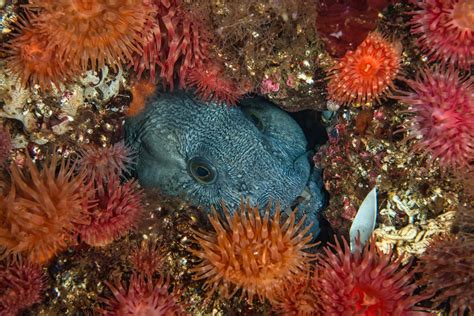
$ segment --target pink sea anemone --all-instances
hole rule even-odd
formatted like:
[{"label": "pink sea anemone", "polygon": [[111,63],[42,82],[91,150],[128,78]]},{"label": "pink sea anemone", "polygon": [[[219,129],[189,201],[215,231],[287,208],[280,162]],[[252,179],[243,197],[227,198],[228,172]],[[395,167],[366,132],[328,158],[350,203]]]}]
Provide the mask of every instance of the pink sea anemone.
[{"label": "pink sea anemone", "polygon": [[128,166],[133,162],[131,150],[122,142],[120,142],[108,147],[101,147],[93,145],[87,145],[82,147],[79,151],[78,166],[79,170],[86,173],[88,179],[92,179],[96,181],[101,182],[106,179],[116,176],[121,176],[123,173],[128,171]]},{"label": "pink sea anemone", "polygon": [[403,93],[398,98],[409,105],[409,111],[413,114],[409,120],[408,130],[409,134],[408,139],[416,139],[413,150],[422,152],[424,154],[430,154],[432,159],[438,158],[440,165],[444,168],[456,169],[470,166],[474,159],[474,94],[472,82],[472,78],[463,79],[456,70],[450,67],[447,71],[440,68],[427,69],[421,72],[415,80],[406,81],[413,91]]},{"label": "pink sea anemone", "polygon": [[201,65],[208,57],[208,41],[202,26],[192,15],[183,8],[179,1],[175,0],[152,0],[151,2],[155,13],[154,18],[146,24],[144,34],[147,34],[144,40],[143,53],[136,55],[133,62],[134,69],[140,77],[144,71],[149,71],[150,79],[154,80],[158,68],[164,85],[168,85],[172,91],[174,84],[174,75],[178,72],[180,86],[184,87],[187,76],[190,70],[197,66]]},{"label": "pink sea anemone", "polygon": [[127,315],[131,316],[148,315],[184,315],[184,309],[178,302],[177,294],[169,291],[169,278],[164,279],[161,275],[158,280],[154,281],[151,277],[134,273],[131,278],[127,289],[119,280],[113,284],[105,282],[112,292],[113,296],[104,300],[106,305],[105,309],[99,311],[104,315]]},{"label": "pink sea anemone", "polygon": [[45,277],[40,267],[32,264],[24,260],[20,262],[0,264],[0,315],[17,315],[20,311],[29,307],[41,301],[43,292],[45,287]]},{"label": "pink sea anemone", "polygon": [[474,56],[474,2],[471,0],[418,0],[416,3],[419,9],[411,13],[412,33],[418,38],[418,42],[428,54],[434,59],[439,60],[447,64],[457,64],[459,67],[466,68],[473,64]]},{"label": "pink sea anemone", "polygon": [[104,184],[105,188],[96,191],[96,195],[91,200],[94,205],[91,209],[90,216],[90,223],[83,225],[79,225],[78,230],[83,241],[92,246],[104,246],[124,235],[131,229],[135,227],[140,218],[142,209],[141,204],[142,191],[137,189],[135,181],[130,181],[120,185],[120,180],[116,177],[110,179]]}]

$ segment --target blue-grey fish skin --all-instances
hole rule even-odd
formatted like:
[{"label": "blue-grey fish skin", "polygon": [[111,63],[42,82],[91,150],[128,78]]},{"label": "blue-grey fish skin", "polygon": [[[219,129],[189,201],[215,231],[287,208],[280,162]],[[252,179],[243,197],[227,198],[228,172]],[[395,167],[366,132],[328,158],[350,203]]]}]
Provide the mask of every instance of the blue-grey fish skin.
[{"label": "blue-grey fish skin", "polygon": [[148,100],[144,111],[138,115],[127,119],[125,129],[127,142],[137,154],[135,173],[143,187],[159,188],[164,194],[182,197],[192,204],[208,209],[213,205],[219,209],[223,199],[230,210],[238,208],[242,198],[249,199],[251,204],[258,204],[263,210],[269,201],[279,202],[283,210],[288,210],[294,201],[305,191],[308,197],[300,206],[298,216],[307,215],[306,224],[312,223],[312,233],[317,234],[319,230],[317,215],[322,208],[324,199],[320,172],[312,169],[309,160],[305,135],[297,123],[286,113],[262,98],[245,100],[239,107],[227,107],[204,103],[194,98],[192,94],[182,91],[171,93],[160,93]]}]

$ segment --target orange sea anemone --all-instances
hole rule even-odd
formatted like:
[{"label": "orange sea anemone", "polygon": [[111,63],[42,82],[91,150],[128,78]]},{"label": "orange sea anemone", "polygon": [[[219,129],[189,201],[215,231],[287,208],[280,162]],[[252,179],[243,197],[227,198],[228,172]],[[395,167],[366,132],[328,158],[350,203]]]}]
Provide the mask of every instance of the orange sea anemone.
[{"label": "orange sea anemone", "polygon": [[133,53],[141,53],[144,27],[153,14],[152,8],[148,5],[148,1],[138,0],[31,0],[29,7],[41,12],[35,20],[42,33],[47,39],[48,47],[56,49],[58,55],[66,57],[71,63],[78,64],[83,71],[90,67],[95,70],[102,69],[105,64],[113,66],[119,65],[124,62],[131,62]]},{"label": "orange sea anemone", "polygon": [[310,227],[300,230],[304,221],[304,217],[295,225],[295,212],[291,213],[284,223],[280,223],[281,211],[277,204],[273,219],[269,219],[271,205],[268,206],[262,219],[257,207],[252,207],[248,202],[241,204],[240,208],[231,215],[223,203],[225,220],[219,216],[215,208],[212,209],[209,219],[215,232],[195,232],[195,239],[202,249],[190,249],[192,253],[200,259],[200,263],[192,269],[196,279],[205,279],[205,289],[209,290],[209,297],[218,289],[223,298],[230,298],[241,288],[241,299],[246,296],[251,302],[256,294],[260,300],[267,298],[271,300],[277,289],[283,287],[288,280],[300,275],[306,275],[315,256],[305,251],[315,245],[310,244],[312,237],[308,232]]},{"label": "orange sea anemone", "polygon": [[316,265],[315,277],[314,282],[316,289],[320,294],[321,305],[324,309],[323,315],[410,315],[417,309],[414,305],[426,297],[413,295],[417,287],[414,283],[413,271],[409,272],[409,266],[402,266],[402,256],[395,260],[392,259],[392,254],[385,254],[376,247],[375,240],[371,239],[363,248],[358,244],[352,254],[348,244],[344,239],[342,246],[338,241],[334,246],[325,248],[322,256]]},{"label": "orange sea anemone", "polygon": [[400,70],[401,54],[401,45],[398,43],[392,43],[378,33],[374,32],[369,34],[367,38],[359,45],[355,51],[348,51],[337,63],[331,70],[329,77],[328,90],[329,97],[333,100],[340,103],[353,103],[357,104],[370,102],[379,99],[393,87],[393,82]]},{"label": "orange sea anemone", "polygon": [[61,84],[71,79],[74,73],[74,69],[58,52],[56,46],[48,44],[48,38],[39,31],[38,27],[31,25],[29,21],[24,18],[20,18],[17,23],[16,34],[12,40],[4,46],[7,53],[6,62],[6,67],[19,81],[24,88],[37,84],[43,89],[50,89],[53,85],[57,87]]},{"label": "orange sea anemone", "polygon": [[66,247],[68,242],[72,240],[75,233],[75,226],[85,221],[85,207],[87,200],[87,195],[83,185],[84,175],[74,175],[74,168],[69,159],[62,159],[57,167],[60,158],[54,154],[48,164],[44,165],[42,170],[38,170],[31,158],[27,156],[22,170],[14,164],[10,167],[11,179],[11,187],[9,193],[5,196],[0,196],[0,250],[4,256],[11,255],[23,255],[35,263],[44,263]]}]

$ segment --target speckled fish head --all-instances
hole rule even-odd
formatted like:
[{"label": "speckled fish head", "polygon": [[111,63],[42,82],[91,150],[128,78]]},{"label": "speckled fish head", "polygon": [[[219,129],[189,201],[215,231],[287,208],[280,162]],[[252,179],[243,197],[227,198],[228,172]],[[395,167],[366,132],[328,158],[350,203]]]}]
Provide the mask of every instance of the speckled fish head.
[{"label": "speckled fish head", "polygon": [[263,207],[269,201],[280,201],[282,208],[288,207],[299,196],[306,186],[310,176],[311,167],[309,162],[305,135],[299,126],[288,114],[262,99],[250,100],[238,107],[229,108],[200,102],[184,92],[180,91],[172,94],[160,94],[149,100],[143,113],[128,119],[125,126],[127,141],[137,152],[136,174],[142,186],[159,188],[165,194],[184,197],[193,204],[203,206],[208,209],[208,205],[219,205],[223,199],[230,208],[236,208],[243,197]]}]

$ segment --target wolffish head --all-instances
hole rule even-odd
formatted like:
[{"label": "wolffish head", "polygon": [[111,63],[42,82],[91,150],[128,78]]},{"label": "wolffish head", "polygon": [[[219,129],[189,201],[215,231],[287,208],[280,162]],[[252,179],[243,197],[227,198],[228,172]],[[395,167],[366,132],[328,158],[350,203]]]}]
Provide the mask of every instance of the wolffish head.
[{"label": "wolffish head", "polygon": [[200,102],[181,91],[173,94],[160,94],[149,101],[143,113],[128,119],[126,123],[127,142],[138,152],[136,171],[140,183],[145,187],[157,187],[165,194],[183,197],[193,204],[202,206],[219,205],[223,199],[230,209],[239,205],[241,197],[248,198],[252,204],[266,205],[268,201],[280,201],[283,209],[289,206],[302,193],[308,182],[310,175],[310,164],[308,159],[306,138],[298,124],[286,113],[262,99],[252,99],[244,102],[238,107],[228,108]]}]

